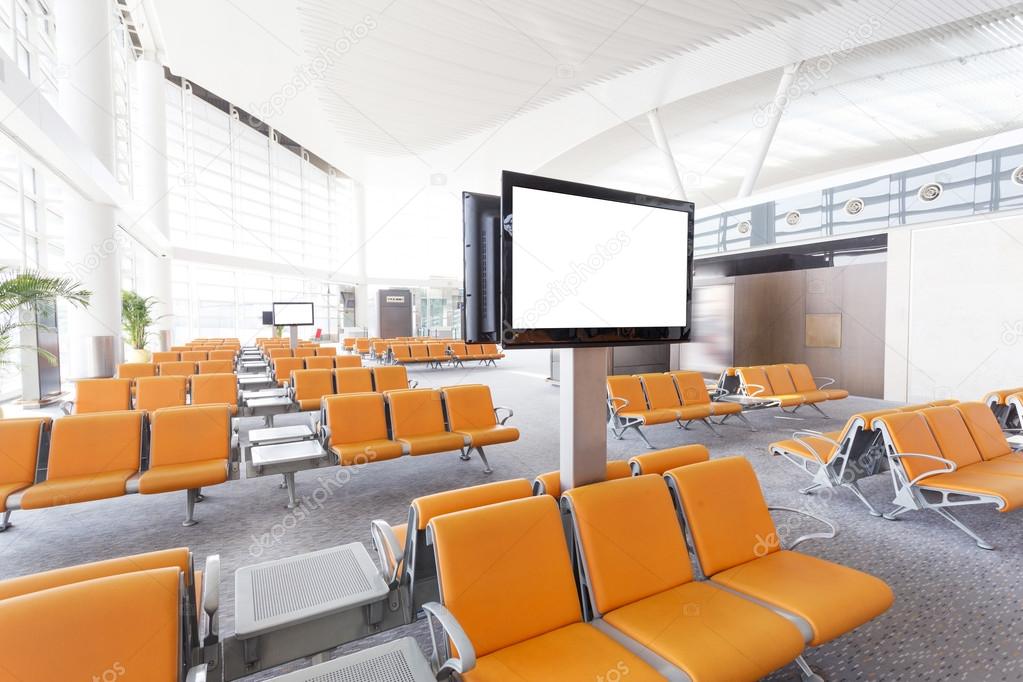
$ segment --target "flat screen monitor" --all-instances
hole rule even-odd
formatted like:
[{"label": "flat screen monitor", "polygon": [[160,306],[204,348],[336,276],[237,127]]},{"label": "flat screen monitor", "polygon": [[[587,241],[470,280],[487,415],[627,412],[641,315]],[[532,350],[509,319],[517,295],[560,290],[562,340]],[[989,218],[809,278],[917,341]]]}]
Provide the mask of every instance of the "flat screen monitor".
[{"label": "flat screen monitor", "polygon": [[314,310],[313,303],[309,302],[294,302],[282,303],[274,302],[272,306],[273,312],[273,324],[277,326],[306,326],[314,324]]},{"label": "flat screen monitor", "polygon": [[273,310],[269,311],[262,311],[262,323],[265,325],[273,325]]},{"label": "flat screen monitor", "polygon": [[688,342],[690,334],[693,269],[694,206],[689,202],[505,171],[502,176],[502,344],[509,347],[575,347]]},{"label": "flat screen monitor", "polygon": [[463,337],[467,343],[482,343],[499,342],[500,312],[500,196],[463,192],[463,243],[464,303],[462,307]]}]

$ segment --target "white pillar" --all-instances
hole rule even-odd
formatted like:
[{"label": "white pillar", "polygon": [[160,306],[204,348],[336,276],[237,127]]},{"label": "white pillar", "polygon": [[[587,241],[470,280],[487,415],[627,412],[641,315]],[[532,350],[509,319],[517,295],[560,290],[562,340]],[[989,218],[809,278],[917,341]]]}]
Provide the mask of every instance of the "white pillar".
[{"label": "white pillar", "polygon": [[[121,354],[120,277],[120,257],[114,207],[88,201],[71,191],[63,202],[64,216],[65,254],[68,270],[93,294],[88,309],[71,308],[69,333],[75,338],[68,377],[111,376]],[[63,75],[59,90],[60,110],[66,121],[97,157],[109,170],[114,168],[115,150],[111,53],[111,8],[106,0],[59,0],[56,4],[57,52]]]},{"label": "white pillar", "polygon": [[560,351],[560,478],[562,491],[606,479],[607,444],[606,407],[607,347],[564,349]]},{"label": "white pillar", "polygon": [[[169,186],[167,166],[166,84],[162,60],[147,54],[135,63],[138,103],[132,125],[132,150],[135,162],[135,200],[152,222],[169,240],[170,234],[168,199]],[[155,313],[157,320],[154,325],[155,338],[150,341],[151,347],[166,350],[163,346],[170,341],[169,334],[161,333],[173,329],[172,309],[171,264],[169,258],[160,258],[143,249],[136,249],[139,260],[140,287],[142,295],[154,297],[157,302]]]},{"label": "white pillar", "polygon": [[686,195],[682,179],[675,161],[668,138],[664,130],[660,119],[658,110],[656,108],[647,112],[647,117],[657,146],[661,153],[669,177],[674,187],[676,198],[686,201]]},{"label": "white pillar", "polygon": [[355,269],[357,280],[355,284],[356,313],[355,318],[355,324],[368,330],[371,325],[371,320],[376,314],[370,310],[370,301],[366,252],[366,239],[365,188],[361,182],[355,182],[353,186],[353,220],[357,235],[355,261]]},{"label": "white pillar", "polygon": [[774,98],[764,113],[766,117],[762,124],[764,127],[751,165],[741,184],[738,197],[742,198],[750,196],[754,189],[759,175],[762,169],[779,123],[790,98],[789,90],[802,64],[801,61],[786,66],[783,70]]}]

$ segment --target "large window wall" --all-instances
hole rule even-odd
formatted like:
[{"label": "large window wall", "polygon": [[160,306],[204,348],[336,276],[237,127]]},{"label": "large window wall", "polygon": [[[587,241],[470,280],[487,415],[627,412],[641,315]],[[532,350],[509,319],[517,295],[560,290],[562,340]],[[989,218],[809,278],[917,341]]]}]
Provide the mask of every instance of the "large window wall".
[{"label": "large window wall", "polygon": [[328,290],[344,282],[344,264],[354,245],[351,180],[244,113],[187,81],[167,81],[169,204],[171,235],[175,250],[172,273],[173,289],[174,339],[180,341],[199,336],[239,336],[245,339],[270,332],[261,325],[261,314],[274,300],[314,301],[318,326],[329,334],[337,333],[338,316],[336,296],[328,303]]}]

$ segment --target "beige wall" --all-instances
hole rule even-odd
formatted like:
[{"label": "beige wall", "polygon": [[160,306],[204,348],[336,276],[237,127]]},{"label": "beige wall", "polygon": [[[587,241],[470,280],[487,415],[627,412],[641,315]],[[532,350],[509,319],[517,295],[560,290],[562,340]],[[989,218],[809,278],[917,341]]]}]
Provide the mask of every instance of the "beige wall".
[{"label": "beige wall", "polygon": [[[835,378],[838,385],[856,395],[881,398],[884,394],[886,264],[882,262],[736,277],[734,302],[735,320],[734,365],[806,362],[816,375]],[[840,348],[810,348],[805,346],[805,315],[816,313],[837,313],[841,315],[842,336]]]}]

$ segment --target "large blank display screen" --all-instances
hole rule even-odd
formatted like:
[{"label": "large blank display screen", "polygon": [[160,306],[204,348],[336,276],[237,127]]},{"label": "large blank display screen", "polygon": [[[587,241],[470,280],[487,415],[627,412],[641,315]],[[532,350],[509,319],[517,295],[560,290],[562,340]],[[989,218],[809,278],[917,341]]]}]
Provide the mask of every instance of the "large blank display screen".
[{"label": "large blank display screen", "polygon": [[273,324],[280,326],[296,325],[300,326],[313,325],[314,323],[313,303],[275,303],[273,305]]},{"label": "large blank display screen", "polygon": [[503,341],[506,346],[560,347],[679,342],[689,340],[693,262],[693,205],[688,202],[505,171],[502,186],[502,311]]},{"label": "large blank display screen", "polygon": [[514,264],[512,322],[514,328],[532,329],[687,326],[687,293],[688,215],[678,211],[519,187],[513,187],[514,233],[512,256]]}]

